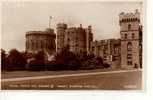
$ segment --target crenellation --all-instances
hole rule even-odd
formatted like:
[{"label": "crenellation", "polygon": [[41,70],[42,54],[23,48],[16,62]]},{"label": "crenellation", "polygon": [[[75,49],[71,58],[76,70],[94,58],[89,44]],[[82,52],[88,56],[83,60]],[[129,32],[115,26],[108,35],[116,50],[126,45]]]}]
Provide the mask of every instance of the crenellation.
[{"label": "crenellation", "polygon": [[138,10],[136,10],[135,13],[123,13],[125,12],[120,13],[119,18],[119,20],[120,24],[125,22],[129,23],[127,22],[133,22],[140,21],[140,12],[139,14]]}]

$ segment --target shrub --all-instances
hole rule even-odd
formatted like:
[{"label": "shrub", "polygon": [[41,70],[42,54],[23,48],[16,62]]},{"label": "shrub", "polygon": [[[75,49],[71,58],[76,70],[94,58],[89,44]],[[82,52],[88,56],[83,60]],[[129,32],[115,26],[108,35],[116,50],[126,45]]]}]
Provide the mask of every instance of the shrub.
[{"label": "shrub", "polygon": [[96,67],[100,65],[97,59],[95,58],[91,58],[93,59],[84,60],[82,63],[82,69],[93,69],[98,68]]},{"label": "shrub", "polygon": [[45,70],[45,53],[42,51],[40,51],[34,55],[34,60],[30,61],[28,65],[27,64],[27,68],[28,70],[37,71]]},{"label": "shrub", "polygon": [[26,63],[27,63],[25,58],[24,58],[22,53],[21,53],[15,49],[11,49],[13,50],[10,50],[9,54],[6,58],[6,64],[5,62],[6,66],[6,70],[24,70],[25,68]]},{"label": "shrub", "polygon": [[103,59],[101,57],[97,57],[96,60],[98,61],[98,65],[103,65]]},{"label": "shrub", "polygon": [[33,71],[38,71],[45,70],[45,65],[44,61],[40,60],[32,60],[34,61],[30,61],[29,65],[28,63],[28,68],[26,69]]},{"label": "shrub", "polygon": [[39,50],[41,51],[37,51],[39,52],[34,55],[34,56],[36,60],[43,60],[44,62],[45,58],[45,54],[43,50]]},{"label": "shrub", "polygon": [[57,66],[55,61],[49,61],[45,63],[45,70],[52,71],[53,70],[57,70]]},{"label": "shrub", "polygon": [[58,53],[55,57],[56,66],[57,70],[69,70],[78,69],[81,65],[79,57],[75,54],[69,51],[67,47],[66,47],[62,49],[60,53]]},{"label": "shrub", "polygon": [[108,63],[104,63],[103,66],[105,68],[110,68],[111,67]]},{"label": "shrub", "polygon": [[6,61],[6,57],[5,50],[1,49],[1,62],[2,70],[6,70],[6,66],[5,65]]},{"label": "shrub", "polygon": [[71,70],[75,70],[80,68],[81,64],[79,60],[75,59],[73,59],[69,61],[67,65],[67,69]]}]

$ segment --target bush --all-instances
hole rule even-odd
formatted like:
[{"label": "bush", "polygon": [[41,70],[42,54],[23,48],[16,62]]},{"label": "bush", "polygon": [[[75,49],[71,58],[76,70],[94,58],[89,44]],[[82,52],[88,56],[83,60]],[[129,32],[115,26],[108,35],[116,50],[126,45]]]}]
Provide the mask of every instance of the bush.
[{"label": "bush", "polygon": [[104,63],[103,66],[105,68],[110,68],[111,67],[108,63]]},{"label": "bush", "polygon": [[56,69],[59,70],[69,70],[78,69],[81,65],[79,57],[73,53],[69,51],[67,47],[66,47],[62,49],[60,53],[58,53],[55,57]]},{"label": "bush", "polygon": [[39,52],[34,55],[34,56],[36,60],[43,60],[44,62],[45,58],[45,54],[43,50],[39,50],[41,51],[37,51]]},{"label": "bush", "polygon": [[103,59],[101,57],[97,57],[96,60],[98,61],[98,65],[103,65]]},{"label": "bush", "polygon": [[45,53],[42,51],[40,51],[34,55],[34,60],[30,61],[28,65],[27,64],[27,68],[28,70],[37,71],[45,70]]},{"label": "bush", "polygon": [[99,65],[102,69],[102,62],[101,64],[99,60],[96,59],[98,58],[91,58],[93,59],[84,60],[82,63],[82,69],[94,69],[99,68]]},{"label": "bush", "polygon": [[45,70],[52,71],[53,70],[57,70],[57,66],[55,61],[48,61],[50,62],[46,62],[45,65]]},{"label": "bush", "polygon": [[67,69],[71,70],[75,70],[80,68],[81,64],[79,60],[75,59],[73,59],[69,61],[67,65]]},{"label": "bush", "polygon": [[6,70],[6,66],[5,65],[6,61],[6,57],[5,50],[1,49],[1,61],[2,71],[5,70]]},{"label": "bush", "polygon": [[6,58],[6,64],[5,62],[6,70],[12,71],[10,70],[24,70],[25,68],[26,63],[27,63],[25,58],[24,58],[22,53],[21,53],[15,49],[11,49],[13,50],[10,50],[9,54]]},{"label": "bush", "polygon": [[40,60],[32,60],[34,61],[30,61],[29,65],[28,63],[28,68],[26,69],[33,71],[38,71],[45,70],[45,65],[44,61]]}]

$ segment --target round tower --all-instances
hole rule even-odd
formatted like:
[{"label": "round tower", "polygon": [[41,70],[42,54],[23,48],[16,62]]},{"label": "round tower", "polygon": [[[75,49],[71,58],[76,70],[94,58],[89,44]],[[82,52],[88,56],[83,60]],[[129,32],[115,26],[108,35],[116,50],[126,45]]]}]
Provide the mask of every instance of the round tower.
[{"label": "round tower", "polygon": [[26,51],[30,53],[37,53],[39,51],[44,50],[42,51],[49,53],[47,54],[52,55],[55,51],[55,40],[56,36],[53,29],[47,29],[44,31],[30,31],[26,32]]}]

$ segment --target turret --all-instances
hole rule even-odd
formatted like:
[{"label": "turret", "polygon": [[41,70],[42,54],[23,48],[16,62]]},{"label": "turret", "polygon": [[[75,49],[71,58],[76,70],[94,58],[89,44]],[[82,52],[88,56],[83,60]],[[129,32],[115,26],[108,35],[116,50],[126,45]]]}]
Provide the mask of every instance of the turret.
[{"label": "turret", "polygon": [[65,42],[64,44],[65,33],[67,28],[67,24],[63,23],[59,23],[58,25],[57,23],[57,29],[56,27],[57,31],[57,46],[56,51],[59,52],[60,52],[63,47],[64,49],[64,46]]},{"label": "turret", "polygon": [[137,8],[134,13],[127,13],[121,12],[119,15],[119,23],[121,27],[121,31],[135,30],[139,30],[139,28],[138,24],[140,24],[140,13]]}]

